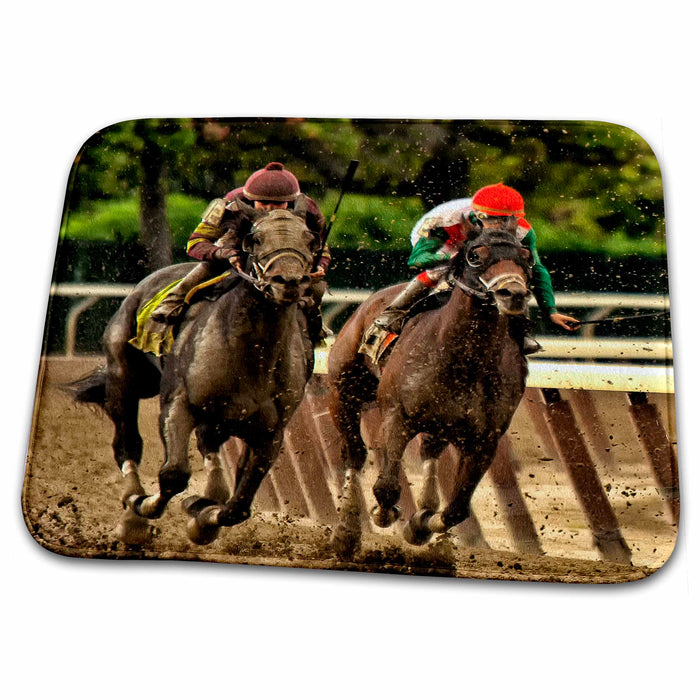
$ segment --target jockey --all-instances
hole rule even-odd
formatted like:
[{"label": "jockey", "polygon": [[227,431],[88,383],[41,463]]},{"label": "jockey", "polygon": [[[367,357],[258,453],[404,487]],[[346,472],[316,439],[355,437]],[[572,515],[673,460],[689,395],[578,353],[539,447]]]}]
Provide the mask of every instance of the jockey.
[{"label": "jockey", "polygon": [[[446,279],[451,268],[450,262],[466,241],[462,217],[475,217],[482,221],[485,228],[501,225],[506,217],[518,217],[517,239],[531,251],[534,263],[532,271],[532,289],[539,306],[546,315],[550,322],[568,331],[576,330],[579,326],[578,320],[557,311],[549,272],[542,263],[537,252],[535,234],[525,217],[523,198],[516,190],[503,184],[499,183],[483,187],[471,198],[453,200],[437,206],[422,217],[413,228],[411,238],[413,249],[408,261],[408,266],[424,270],[414,278],[375,321],[366,334],[369,338],[379,331],[400,332],[410,307],[425,297]],[[526,354],[537,352],[542,346],[525,333],[522,350]]]},{"label": "jockey", "polygon": [[231,191],[223,198],[213,200],[204,212],[202,220],[190,237],[187,244],[187,252],[190,257],[201,261],[168,295],[151,314],[154,321],[174,324],[186,308],[185,296],[198,285],[228,270],[232,267],[243,272],[244,258],[242,243],[245,236],[251,231],[252,221],[238,204],[241,202],[260,211],[270,211],[274,209],[285,209],[299,197],[305,197],[307,205],[306,225],[321,244],[314,260],[314,268],[311,273],[312,282],[310,290],[313,302],[305,307],[311,337],[315,342],[322,337],[322,326],[319,307],[326,286],[323,280],[330,263],[330,251],[324,240],[325,220],[316,202],[301,193],[297,178],[280,163],[273,162],[252,174],[243,186]]}]

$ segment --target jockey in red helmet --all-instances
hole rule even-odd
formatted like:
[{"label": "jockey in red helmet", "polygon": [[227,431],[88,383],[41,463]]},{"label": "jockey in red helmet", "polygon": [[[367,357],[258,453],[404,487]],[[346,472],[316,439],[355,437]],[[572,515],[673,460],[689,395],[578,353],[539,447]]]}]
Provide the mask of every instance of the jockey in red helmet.
[{"label": "jockey in red helmet", "polygon": [[222,198],[213,200],[204,212],[202,220],[190,237],[187,244],[187,252],[190,257],[201,261],[168,295],[150,315],[157,322],[174,323],[186,307],[185,296],[198,285],[233,267],[242,271],[245,254],[242,249],[242,242],[246,234],[251,231],[252,222],[239,203],[251,206],[258,210],[286,209],[300,197],[306,198],[306,223],[311,233],[317,237],[321,245],[315,259],[312,277],[311,293],[314,303],[306,307],[316,311],[307,313],[312,336],[321,336],[320,314],[318,306],[325,290],[324,277],[330,262],[330,251],[324,240],[325,220],[315,201],[301,193],[297,178],[280,163],[272,162],[250,176],[243,187],[232,190]]},{"label": "jockey in red helmet", "polygon": [[[523,198],[516,190],[501,183],[486,186],[477,191],[472,198],[453,200],[436,207],[423,216],[412,229],[411,240],[413,249],[408,262],[410,267],[423,269],[421,273],[414,278],[375,321],[365,335],[365,345],[372,347],[372,339],[381,331],[400,332],[410,307],[425,297],[446,278],[450,269],[450,261],[458,252],[466,240],[463,217],[475,217],[481,220],[485,227],[502,225],[506,218],[514,216],[518,219],[517,239],[531,251],[534,263],[532,273],[532,290],[540,307],[552,323],[568,331],[577,330],[578,320],[557,311],[549,272],[542,263],[537,252],[535,234],[526,219]],[[540,350],[539,343],[526,334],[524,339],[523,350],[526,355]]]}]

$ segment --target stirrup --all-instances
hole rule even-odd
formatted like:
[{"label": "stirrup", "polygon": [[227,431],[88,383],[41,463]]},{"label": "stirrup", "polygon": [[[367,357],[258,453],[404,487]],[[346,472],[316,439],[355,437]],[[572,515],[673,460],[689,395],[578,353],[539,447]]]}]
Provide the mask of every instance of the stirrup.
[{"label": "stirrup", "polygon": [[398,334],[405,323],[408,311],[403,309],[396,309],[386,308],[375,320],[366,333],[367,336],[373,327],[380,330]]},{"label": "stirrup", "polygon": [[373,364],[378,365],[381,359],[398,336],[398,334],[388,329],[379,326],[374,321],[365,332],[361,343],[358,349],[358,354],[364,354],[371,360]]}]

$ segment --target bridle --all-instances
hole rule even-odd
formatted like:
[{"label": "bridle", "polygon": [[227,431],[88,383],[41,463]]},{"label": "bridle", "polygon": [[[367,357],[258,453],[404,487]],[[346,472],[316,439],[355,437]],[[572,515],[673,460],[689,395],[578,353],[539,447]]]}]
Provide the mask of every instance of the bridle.
[{"label": "bridle", "polygon": [[[450,284],[457,287],[465,294],[489,305],[496,305],[495,293],[510,283],[515,282],[522,283],[522,279],[519,275],[512,273],[503,273],[488,281],[484,279],[481,274],[476,277],[479,287],[471,285],[453,274],[449,280]],[[479,246],[474,246],[464,252],[464,258],[468,266],[474,270],[487,269],[498,262],[492,264],[490,257],[486,260],[470,256],[470,251]],[[531,265],[526,265],[524,260],[512,260],[524,270],[527,282],[531,277]],[[508,240],[507,245],[513,245]]]},{"label": "bridle", "polygon": [[263,258],[267,257],[271,258],[262,265],[257,259],[252,259],[252,265],[258,279],[261,280],[273,264],[284,257],[293,257],[300,261],[304,265],[309,264],[309,259],[296,249],[290,248],[284,248],[266,254]]},{"label": "bridle", "polygon": [[457,287],[468,296],[476,298],[491,305],[495,305],[495,297],[493,291],[489,289],[487,285],[480,276],[477,280],[484,286],[484,291],[468,285],[460,279],[452,276],[449,281],[452,285]]},{"label": "bridle", "polygon": [[277,262],[282,259],[290,257],[300,262],[303,267],[309,266],[313,258],[311,251],[306,254],[300,250],[289,246],[267,251],[260,255],[256,254],[254,246],[249,252],[249,257],[251,265],[251,274],[237,269],[235,271],[238,276],[254,286],[257,290],[269,297],[271,296],[271,283],[267,281],[266,276],[270,268]]}]

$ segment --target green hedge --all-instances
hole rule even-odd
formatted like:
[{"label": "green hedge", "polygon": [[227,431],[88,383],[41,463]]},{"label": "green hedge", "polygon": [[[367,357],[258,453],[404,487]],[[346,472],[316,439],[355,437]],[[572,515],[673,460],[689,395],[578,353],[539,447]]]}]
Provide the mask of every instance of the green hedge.
[{"label": "green hedge", "polygon": [[[133,242],[139,239],[139,204],[136,196],[127,199],[96,201],[88,211],[81,211],[69,214],[62,228],[61,235],[72,240],[80,240],[114,242]],[[202,199],[180,194],[172,194],[167,197],[166,210],[175,249],[184,247],[190,235],[199,222],[208,202]]]},{"label": "green hedge", "polygon": [[[331,248],[379,251],[408,251],[410,247],[410,232],[415,222],[425,211],[420,198],[389,198],[370,195],[348,194],[342,201],[329,241]],[[608,233],[595,221],[595,202],[580,201],[558,215],[556,223],[536,215],[529,219],[537,234],[538,248],[543,252],[572,252],[603,253],[612,257],[635,255],[654,257],[665,255],[665,237],[642,232],[633,237],[621,229]],[[138,241],[139,231],[138,201],[136,197],[118,200],[105,200],[94,202],[90,209],[69,214],[63,226],[61,235],[73,240],[116,242]],[[182,194],[172,194],[167,197],[167,213],[175,250],[183,250],[189,236],[199,222],[208,201]],[[338,193],[331,191],[318,203],[326,217],[330,217],[338,200]]]},{"label": "green hedge", "polygon": [[[413,226],[425,211],[419,197],[388,199],[380,196],[358,195],[349,194],[344,196],[330,234],[329,243],[332,248],[383,250],[410,250],[410,233]],[[319,204],[327,219],[329,219],[338,201],[338,193],[330,192]]]}]

